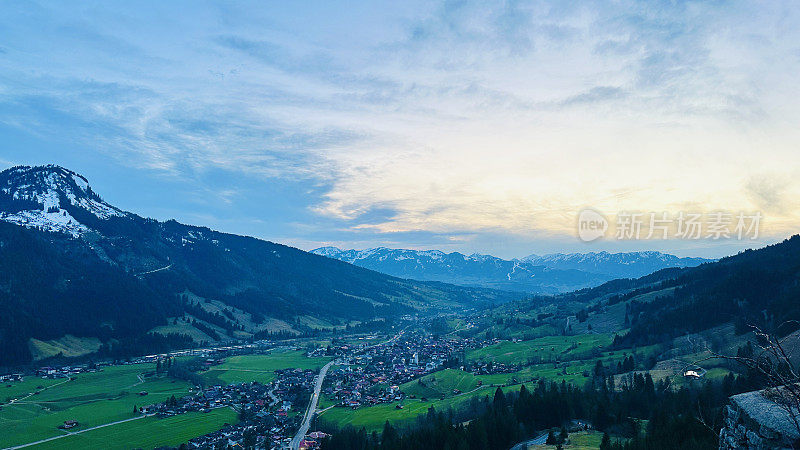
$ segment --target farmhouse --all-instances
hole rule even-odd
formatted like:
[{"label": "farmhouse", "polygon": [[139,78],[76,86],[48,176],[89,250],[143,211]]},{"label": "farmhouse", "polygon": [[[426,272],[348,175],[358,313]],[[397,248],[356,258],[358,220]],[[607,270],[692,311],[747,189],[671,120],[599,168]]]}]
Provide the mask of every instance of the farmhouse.
[{"label": "farmhouse", "polygon": [[63,429],[70,429],[75,427],[79,425],[78,421],[72,420],[65,420],[63,424],[58,427],[58,428]]}]

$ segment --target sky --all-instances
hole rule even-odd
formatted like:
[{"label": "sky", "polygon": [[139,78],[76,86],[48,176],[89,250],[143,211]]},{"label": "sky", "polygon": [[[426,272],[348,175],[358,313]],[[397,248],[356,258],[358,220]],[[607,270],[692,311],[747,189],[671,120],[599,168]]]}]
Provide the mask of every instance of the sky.
[{"label": "sky", "polygon": [[[115,206],[161,220],[171,219],[310,249],[326,245],[358,249],[379,246],[485,253],[510,258],[533,253],[658,250],[685,256],[717,257],[782,240],[800,229],[800,4],[794,1],[424,2],[327,2],[52,2],[2,1],[0,20],[0,166],[58,164],[87,176],[94,190]],[[577,239],[577,215],[587,206],[612,219],[624,211],[710,214],[715,211],[761,213],[758,239],[615,239],[613,234],[589,243]]]}]

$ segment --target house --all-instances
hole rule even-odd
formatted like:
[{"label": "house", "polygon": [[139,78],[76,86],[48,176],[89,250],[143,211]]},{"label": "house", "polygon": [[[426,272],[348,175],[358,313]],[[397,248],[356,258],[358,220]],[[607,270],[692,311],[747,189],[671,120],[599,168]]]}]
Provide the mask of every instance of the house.
[{"label": "house", "polygon": [[65,420],[63,424],[58,427],[58,428],[63,429],[70,429],[75,427],[79,425],[78,421],[72,420]]}]

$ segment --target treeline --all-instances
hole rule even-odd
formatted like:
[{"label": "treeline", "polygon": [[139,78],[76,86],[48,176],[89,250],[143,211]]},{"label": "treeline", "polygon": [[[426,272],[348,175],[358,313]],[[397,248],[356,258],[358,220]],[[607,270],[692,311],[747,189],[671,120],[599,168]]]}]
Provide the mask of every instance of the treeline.
[{"label": "treeline", "polygon": [[660,296],[649,302],[631,301],[628,312],[631,328],[629,333],[615,340],[616,347],[624,347],[666,341],[683,334],[697,332],[732,321],[737,324],[737,332],[742,333],[749,331],[748,325],[756,325],[773,334],[784,336],[796,330],[800,320],[800,286],[797,282],[800,277],[800,236],[794,236],[784,242],[758,250],[748,250],[737,255],[681,272],[680,276],[661,283],[659,288],[674,287],[671,294]]},{"label": "treeline", "polygon": [[161,334],[157,333],[146,333],[142,335],[123,337],[119,339],[110,340],[102,344],[97,353],[99,357],[108,357],[118,359],[126,358],[135,355],[143,355],[161,353],[165,353],[175,349],[181,349],[192,348],[196,346],[195,342],[187,335],[176,333]]},{"label": "treeline", "polygon": [[[634,374],[615,387],[613,377],[599,378],[584,389],[565,384],[538,382],[531,391],[524,385],[517,391],[496,390],[492,398],[475,399],[463,412],[440,412],[430,408],[426,417],[420,419],[416,425],[407,430],[397,429],[387,421],[382,433],[366,433],[365,429],[347,428],[334,431],[332,437],[323,444],[322,449],[395,450],[455,449],[462,450],[506,450],[516,444],[552,429],[568,426],[573,419],[587,419],[595,428],[614,435],[621,443],[614,448],[637,449],[704,449],[717,447],[717,436],[721,422],[721,407],[729,396],[748,387],[745,382],[730,375],[719,382],[707,382],[700,388],[672,390],[663,382],[655,383],[648,375]],[[613,443],[607,439],[606,448]]]}]

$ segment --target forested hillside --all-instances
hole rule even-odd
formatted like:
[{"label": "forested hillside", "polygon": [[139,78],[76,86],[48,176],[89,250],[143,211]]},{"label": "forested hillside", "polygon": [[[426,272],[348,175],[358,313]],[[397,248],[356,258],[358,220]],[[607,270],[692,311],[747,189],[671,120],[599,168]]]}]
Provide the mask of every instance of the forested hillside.
[{"label": "forested hillside", "polygon": [[[0,365],[30,361],[29,339],[48,341],[68,335],[99,339],[103,344],[100,352],[127,354],[193,344],[186,333],[224,339],[242,338],[271,331],[267,323],[281,323],[284,329],[299,318],[316,322],[319,327],[340,325],[386,317],[484,305],[513,298],[510,293],[406,281],[271,242],[184,225],[174,221],[161,222],[122,211],[102,201],[83,177],[58,166],[12,168],[0,174],[1,207],[7,207],[0,215]],[[164,332],[148,333],[155,328],[169,325]]]}]

